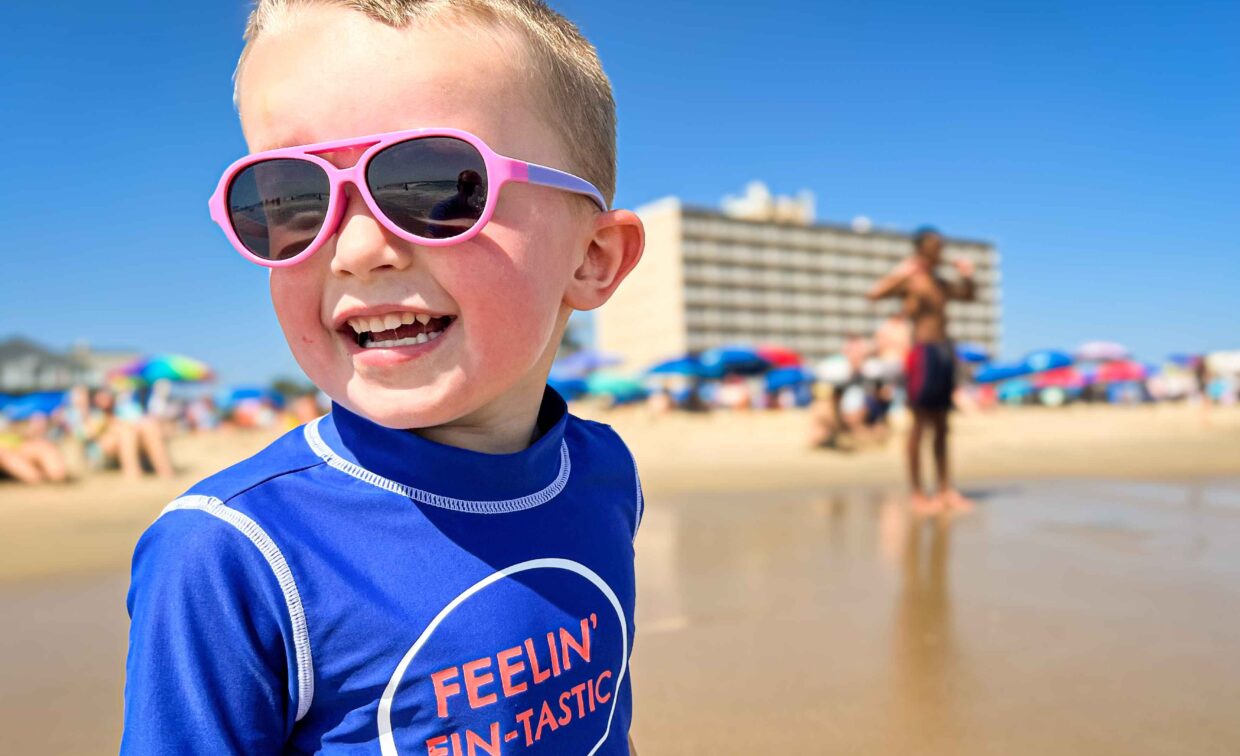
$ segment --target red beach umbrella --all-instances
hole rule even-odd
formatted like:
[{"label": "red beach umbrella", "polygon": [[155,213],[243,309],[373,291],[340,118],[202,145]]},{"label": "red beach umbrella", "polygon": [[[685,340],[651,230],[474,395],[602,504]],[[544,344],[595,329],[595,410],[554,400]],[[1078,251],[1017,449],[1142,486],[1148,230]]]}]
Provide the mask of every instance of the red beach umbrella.
[{"label": "red beach umbrella", "polygon": [[803,362],[801,355],[792,349],[775,345],[765,345],[759,347],[755,350],[759,357],[763,358],[777,368],[802,366]]},{"label": "red beach umbrella", "polygon": [[1044,372],[1035,376],[1033,380],[1034,386],[1039,389],[1050,388],[1073,389],[1083,388],[1087,383],[1084,377],[1075,367],[1065,367]]},{"label": "red beach umbrella", "polygon": [[1119,383],[1144,380],[1148,375],[1145,366],[1138,362],[1131,360],[1121,360],[1102,364],[1098,369],[1097,380],[1104,383]]}]

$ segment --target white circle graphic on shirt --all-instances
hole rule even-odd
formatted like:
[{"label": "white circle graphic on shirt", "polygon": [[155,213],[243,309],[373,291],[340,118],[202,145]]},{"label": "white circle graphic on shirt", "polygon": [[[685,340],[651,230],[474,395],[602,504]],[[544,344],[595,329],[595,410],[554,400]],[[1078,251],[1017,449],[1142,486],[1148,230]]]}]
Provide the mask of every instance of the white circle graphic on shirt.
[{"label": "white circle graphic on shirt", "polygon": [[[604,594],[615,610],[621,631],[621,662],[615,685],[618,690],[626,672],[627,664],[627,625],[621,605],[615,593],[605,581],[593,571],[578,562],[556,558],[542,558],[519,563],[499,571],[479,581],[464,591],[439,612],[404,656],[396,668],[379,702],[377,720],[382,756],[399,756],[391,725],[391,710],[396,693],[406,670],[419,651],[425,646],[438,626],[456,609],[473,595],[498,581],[522,572],[538,569],[559,569],[574,573],[588,580]],[[611,708],[603,735],[586,756],[592,756],[607,740],[619,695],[613,695]]]}]

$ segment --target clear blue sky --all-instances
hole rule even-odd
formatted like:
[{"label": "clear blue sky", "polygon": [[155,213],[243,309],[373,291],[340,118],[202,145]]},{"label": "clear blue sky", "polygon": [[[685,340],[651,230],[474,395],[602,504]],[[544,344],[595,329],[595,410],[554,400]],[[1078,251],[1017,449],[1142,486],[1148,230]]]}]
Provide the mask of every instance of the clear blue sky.
[{"label": "clear blue sky", "polygon": [[[880,224],[907,228],[930,221],[950,233],[995,240],[1003,253],[1006,355],[1095,338],[1117,339],[1151,359],[1171,351],[1240,346],[1235,313],[1240,287],[1240,46],[1240,3],[1064,2],[853,3],[558,0],[556,7],[579,23],[601,51],[620,103],[620,204],[635,205],[669,193],[708,206],[757,177],[779,192],[812,189],[826,220],[866,215]],[[116,1],[9,4],[0,61],[6,181],[0,182],[0,216],[5,234],[0,292],[0,337],[17,332],[61,348],[82,337],[97,346],[184,352],[213,363],[228,381],[260,380],[296,369],[269,308],[264,272],[243,262],[209,220],[205,203],[223,167],[245,151],[231,102],[231,77],[247,8],[241,2],[163,3]]]}]

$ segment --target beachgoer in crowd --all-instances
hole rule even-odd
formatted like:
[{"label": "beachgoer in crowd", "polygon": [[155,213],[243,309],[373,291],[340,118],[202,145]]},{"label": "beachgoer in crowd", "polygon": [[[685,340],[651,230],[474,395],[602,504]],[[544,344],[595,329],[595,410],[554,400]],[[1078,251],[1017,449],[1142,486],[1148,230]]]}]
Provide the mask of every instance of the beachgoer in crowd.
[{"label": "beachgoer in crowd", "polygon": [[0,472],[26,484],[55,483],[65,482],[68,478],[66,462],[58,446],[48,438],[49,423],[46,415],[36,413],[20,424],[8,425],[9,421],[0,416]]},{"label": "beachgoer in crowd", "polygon": [[[911,322],[914,343],[906,362],[906,388],[908,405],[914,416],[908,441],[907,458],[912,504],[916,512],[929,514],[948,509],[967,510],[973,505],[952,485],[948,452],[949,416],[955,384],[956,359],[954,346],[948,337],[947,306],[950,300],[970,301],[975,297],[972,262],[963,258],[951,261],[958,276],[952,281],[939,275],[944,243],[942,235],[934,228],[924,227],[913,234],[914,254],[877,282],[868,295],[873,300],[896,296],[903,301],[903,314]],[[928,496],[922,482],[920,453],[923,436],[928,429],[932,435],[938,487],[936,496]]]}]

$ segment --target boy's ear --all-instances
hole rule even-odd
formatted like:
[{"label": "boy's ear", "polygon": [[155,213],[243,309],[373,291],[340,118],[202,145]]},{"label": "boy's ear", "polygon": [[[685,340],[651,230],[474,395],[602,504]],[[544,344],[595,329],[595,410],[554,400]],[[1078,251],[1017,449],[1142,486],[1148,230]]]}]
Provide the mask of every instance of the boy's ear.
[{"label": "boy's ear", "polygon": [[593,310],[606,303],[615,290],[640,260],[644,247],[644,227],[639,217],[629,210],[613,210],[596,216],[592,234],[580,264],[574,271],[565,294],[564,302],[575,310]]}]

